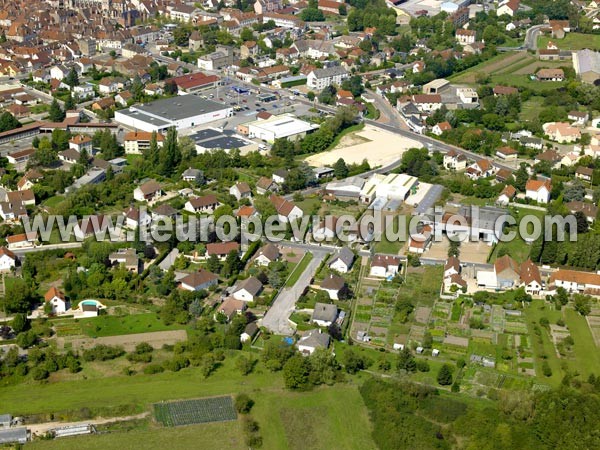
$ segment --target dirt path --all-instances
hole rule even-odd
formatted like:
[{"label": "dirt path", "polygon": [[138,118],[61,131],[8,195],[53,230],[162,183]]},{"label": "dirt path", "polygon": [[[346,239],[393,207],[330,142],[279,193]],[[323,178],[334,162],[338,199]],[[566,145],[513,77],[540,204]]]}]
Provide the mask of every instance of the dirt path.
[{"label": "dirt path", "polygon": [[143,419],[149,416],[151,412],[146,412],[134,415],[119,417],[91,419],[86,421],[70,422],[49,422],[34,424],[26,424],[26,427],[30,430],[32,434],[42,435],[51,430],[58,428],[70,426],[96,425],[100,425],[118,422]]}]

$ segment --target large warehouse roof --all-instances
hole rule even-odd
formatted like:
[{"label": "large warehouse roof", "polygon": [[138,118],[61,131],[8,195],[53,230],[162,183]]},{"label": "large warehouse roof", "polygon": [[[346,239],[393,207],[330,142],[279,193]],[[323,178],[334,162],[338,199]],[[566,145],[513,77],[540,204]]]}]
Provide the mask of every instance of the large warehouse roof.
[{"label": "large warehouse roof", "polygon": [[183,95],[159,100],[145,104],[135,105],[130,108],[130,111],[138,111],[144,114],[153,115],[166,120],[181,120],[192,116],[219,111],[229,107],[224,104],[209,100],[193,95]]}]

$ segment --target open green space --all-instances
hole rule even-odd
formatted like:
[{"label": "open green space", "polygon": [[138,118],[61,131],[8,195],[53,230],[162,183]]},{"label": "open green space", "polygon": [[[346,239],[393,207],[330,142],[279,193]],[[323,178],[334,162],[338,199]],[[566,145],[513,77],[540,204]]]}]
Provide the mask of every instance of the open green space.
[{"label": "open green space", "polygon": [[145,313],[141,314],[137,314],[121,316],[103,315],[93,318],[79,319],[82,333],[91,337],[100,337],[122,335],[180,329],[185,327],[177,324],[169,325],[165,325],[161,319],[154,313]]},{"label": "open green space", "polygon": [[312,259],[312,254],[307,252],[296,266],[293,271],[288,278],[285,284],[285,287],[289,287],[294,286],[297,282],[299,278],[306,268]]},{"label": "open green space", "polygon": [[166,402],[162,402],[154,404],[154,412],[156,420],[166,426],[177,426],[213,422],[218,422],[231,420],[235,420],[237,416],[231,396],[220,396],[207,398]]},{"label": "open green space", "polygon": [[574,341],[575,355],[575,361],[572,361],[575,365],[574,369],[581,374],[582,379],[586,379],[592,373],[596,375],[600,372],[600,354],[595,344],[586,319],[574,310],[567,307],[564,312],[565,322]]},{"label": "open green space", "polygon": [[538,39],[538,48],[542,49],[546,48],[549,41],[551,41],[557,45],[560,50],[576,50],[585,49],[600,50],[600,35],[594,34],[585,34],[574,32],[567,33],[563,39],[557,39],[547,35],[541,35]]}]

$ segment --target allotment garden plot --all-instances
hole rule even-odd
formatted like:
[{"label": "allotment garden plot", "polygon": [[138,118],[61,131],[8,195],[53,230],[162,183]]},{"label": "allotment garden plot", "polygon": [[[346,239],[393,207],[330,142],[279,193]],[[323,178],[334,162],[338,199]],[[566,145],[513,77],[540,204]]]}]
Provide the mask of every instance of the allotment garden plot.
[{"label": "allotment garden plot", "polygon": [[236,420],[237,416],[231,396],[218,397],[158,403],[154,404],[154,414],[156,420],[166,426],[175,426]]}]

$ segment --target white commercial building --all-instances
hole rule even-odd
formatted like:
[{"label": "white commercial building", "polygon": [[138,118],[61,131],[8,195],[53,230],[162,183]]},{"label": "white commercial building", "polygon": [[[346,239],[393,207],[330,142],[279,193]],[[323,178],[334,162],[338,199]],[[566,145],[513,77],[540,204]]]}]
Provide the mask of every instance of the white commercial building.
[{"label": "white commercial building", "polygon": [[374,174],[367,181],[362,188],[360,196],[361,201],[365,203],[372,203],[375,199],[394,200],[406,200],[418,183],[418,178],[405,174],[392,174],[386,175],[378,174]]},{"label": "white commercial building", "polygon": [[309,132],[319,128],[319,125],[310,123],[299,119],[291,114],[284,114],[271,117],[265,120],[257,120],[247,124],[248,130],[248,137],[260,139],[267,142],[272,143],[277,139],[284,138],[302,138]]},{"label": "white commercial building", "polygon": [[349,77],[348,73],[342,66],[334,66],[332,67],[319,69],[315,69],[308,74],[307,79],[307,86],[312,89],[321,90],[328,86],[333,84],[340,85],[342,81]]},{"label": "white commercial building", "polygon": [[172,127],[180,130],[228,118],[233,115],[233,108],[221,103],[204,99],[194,95],[183,95],[177,97],[158,100],[150,103],[135,105],[129,108],[115,112],[115,121],[133,129],[149,132],[155,131],[160,132]]}]

